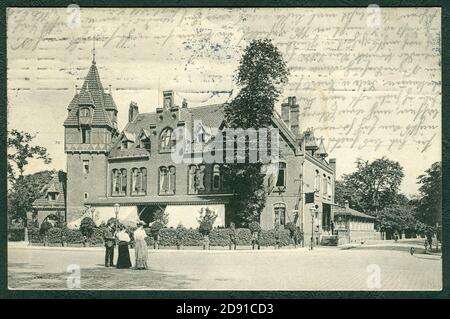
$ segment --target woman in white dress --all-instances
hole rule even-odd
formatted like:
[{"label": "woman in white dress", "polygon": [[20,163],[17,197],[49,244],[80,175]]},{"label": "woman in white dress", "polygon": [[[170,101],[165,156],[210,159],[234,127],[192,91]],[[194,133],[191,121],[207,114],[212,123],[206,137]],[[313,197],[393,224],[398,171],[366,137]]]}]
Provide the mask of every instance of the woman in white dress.
[{"label": "woman in white dress", "polygon": [[138,228],[134,231],[135,251],[136,262],[135,265],[135,269],[148,269],[147,261],[148,255],[148,250],[147,245],[145,240],[147,236],[143,227],[145,223],[141,221],[137,223]]}]

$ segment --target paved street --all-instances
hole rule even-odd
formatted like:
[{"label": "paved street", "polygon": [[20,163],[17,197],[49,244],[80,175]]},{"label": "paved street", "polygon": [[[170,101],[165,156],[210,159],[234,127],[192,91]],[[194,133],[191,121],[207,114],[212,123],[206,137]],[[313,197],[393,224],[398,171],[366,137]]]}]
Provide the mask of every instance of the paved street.
[{"label": "paved street", "polygon": [[[9,278],[8,285],[11,289],[67,289],[68,265],[79,265],[81,289],[136,289],[157,290],[176,289],[202,290],[206,289],[223,290],[440,290],[442,286],[442,261],[440,256],[424,254],[417,241],[416,255],[409,255],[409,248],[414,242],[398,243],[384,243],[379,245],[355,247],[351,249],[341,249],[334,247],[317,248],[310,252],[307,248],[253,251],[191,251],[149,250],[149,270],[121,270],[103,267],[103,250],[99,248],[42,248],[10,247],[8,251]],[[379,269],[379,285],[368,287],[368,281],[373,283]],[[134,250],[130,256],[134,261]]]}]

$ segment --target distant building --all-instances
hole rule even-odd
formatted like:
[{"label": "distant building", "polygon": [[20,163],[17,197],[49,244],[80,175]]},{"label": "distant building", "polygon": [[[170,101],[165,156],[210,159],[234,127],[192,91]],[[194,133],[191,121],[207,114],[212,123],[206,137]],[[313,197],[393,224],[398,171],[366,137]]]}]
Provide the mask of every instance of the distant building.
[{"label": "distant building", "polygon": [[33,202],[32,206],[34,210],[30,220],[37,221],[39,225],[46,219],[53,223],[57,221],[66,221],[66,172],[60,171],[55,174],[50,182],[42,187],[40,191],[41,196]]},{"label": "distant building", "polygon": [[359,243],[368,240],[377,240],[381,239],[381,234],[375,230],[374,224],[376,219],[375,217],[365,214],[350,208],[347,200],[344,207],[335,205],[333,209],[334,213],[334,225],[335,233],[338,234],[339,244],[352,243]]},{"label": "distant building", "polygon": [[[197,227],[199,211],[202,207],[209,207],[218,213],[217,226],[229,226],[232,214],[228,205],[232,197],[223,181],[221,162],[207,163],[201,160],[194,163],[175,163],[172,157],[176,141],[175,130],[180,127],[194,137],[193,145],[206,145],[214,134],[210,128],[222,131],[226,126],[224,120],[224,104],[219,104],[189,108],[186,101],[176,104],[174,91],[163,91],[163,105],[151,113],[141,113],[138,104],[131,102],[128,112],[128,123],[121,133],[117,126],[118,109],[110,93],[103,89],[95,60],[93,61],[82,87],[75,95],[69,105],[67,118],[64,123],[65,133],[65,152],[67,156],[67,221],[79,220],[88,207],[93,207],[95,219],[99,222],[113,215],[113,204],[120,204],[120,215],[132,219],[133,215],[149,223],[153,221],[153,217],[156,212],[163,210],[169,214],[169,226],[176,226],[180,223],[187,227]],[[265,230],[291,222],[304,229],[306,242],[313,236],[318,243],[321,234],[329,234],[331,229],[336,163],[334,159],[328,160],[323,141],[315,138],[312,130],[300,131],[300,106],[294,97],[289,97],[281,106],[281,115],[275,112],[272,118],[272,125],[279,130],[280,159],[274,173],[266,177],[267,203],[260,217],[260,224]],[[191,153],[185,156],[199,159],[194,146]],[[311,194],[312,202],[305,203],[305,194]],[[196,121],[200,121],[201,126],[195,126]],[[311,210],[317,204],[317,209]]]}]

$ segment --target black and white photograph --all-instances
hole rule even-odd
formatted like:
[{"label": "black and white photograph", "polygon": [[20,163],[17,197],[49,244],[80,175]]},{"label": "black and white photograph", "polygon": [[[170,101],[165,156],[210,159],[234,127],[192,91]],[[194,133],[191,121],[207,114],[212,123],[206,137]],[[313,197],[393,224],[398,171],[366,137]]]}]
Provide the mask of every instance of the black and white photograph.
[{"label": "black and white photograph", "polygon": [[360,7],[84,7],[73,3],[65,7],[8,7],[6,13],[7,39],[7,284],[9,290],[206,291],[441,291],[443,287],[442,228],[442,136],[441,7],[383,7],[376,4]]}]

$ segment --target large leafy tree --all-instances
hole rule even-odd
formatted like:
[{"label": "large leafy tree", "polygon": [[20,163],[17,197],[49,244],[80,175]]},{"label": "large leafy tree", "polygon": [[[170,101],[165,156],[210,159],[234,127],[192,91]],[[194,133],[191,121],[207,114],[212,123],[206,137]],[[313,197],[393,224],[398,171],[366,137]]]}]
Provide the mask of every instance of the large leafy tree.
[{"label": "large leafy tree", "polygon": [[40,192],[44,186],[51,181],[53,175],[57,172],[53,170],[47,170],[31,174],[25,175],[15,181],[12,187],[9,191],[8,198],[8,215],[11,220],[22,219],[24,222],[26,219],[26,213],[32,210],[32,203],[41,196]]},{"label": "large leafy tree", "polygon": [[360,211],[376,216],[378,211],[383,209],[396,201],[400,185],[404,176],[403,169],[399,163],[384,157],[371,162],[360,159],[356,161],[356,171],[350,174],[344,175],[341,181],[336,183],[336,202],[348,200],[351,206]]},{"label": "large leafy tree", "polygon": [[435,162],[424,174],[419,176],[418,179],[420,197],[417,202],[417,218],[427,225],[432,226],[442,222],[442,169],[441,162]]},{"label": "large leafy tree", "polygon": [[[227,127],[237,129],[257,129],[270,127],[275,104],[281,94],[283,86],[287,83],[289,72],[282,55],[270,39],[252,40],[244,51],[236,76],[236,83],[240,89],[239,93],[230,103],[225,106],[225,116]],[[231,207],[235,215],[233,219],[237,225],[245,225],[252,221],[258,221],[260,213],[265,205],[266,196],[264,188],[264,177],[261,173],[262,163],[246,163],[228,164],[224,170],[224,180],[234,195]]]},{"label": "large leafy tree", "polygon": [[8,148],[8,156],[7,154],[8,161],[7,165],[8,175],[10,182],[14,182],[17,179],[23,177],[26,167],[29,163],[29,159],[39,159],[43,160],[45,164],[49,164],[52,160],[48,153],[46,148],[38,145],[32,145],[32,141],[36,136],[29,133],[12,129],[8,134],[7,144]]},{"label": "large leafy tree", "polygon": [[8,150],[7,159],[7,168],[9,184],[8,197],[8,216],[9,220],[16,219],[21,219],[26,222],[26,212],[31,210],[33,201],[38,198],[40,189],[49,182],[54,171],[45,171],[29,175],[24,175],[27,166],[31,159],[38,159],[43,160],[45,164],[51,163],[51,159],[45,147],[32,144],[35,135],[14,129],[8,132],[7,146]]}]

